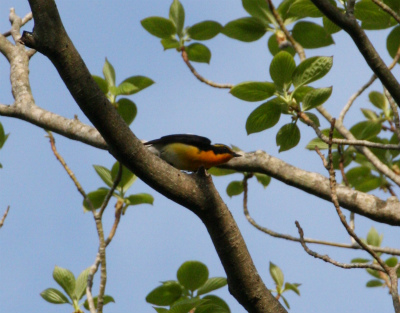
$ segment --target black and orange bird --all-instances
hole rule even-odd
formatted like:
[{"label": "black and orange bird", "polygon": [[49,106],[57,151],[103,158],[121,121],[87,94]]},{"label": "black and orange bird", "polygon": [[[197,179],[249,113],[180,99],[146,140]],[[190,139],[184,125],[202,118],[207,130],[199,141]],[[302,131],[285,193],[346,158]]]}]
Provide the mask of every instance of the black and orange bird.
[{"label": "black and orange bird", "polygon": [[171,165],[178,169],[182,170],[195,172],[202,167],[206,169],[223,164],[235,157],[240,157],[241,155],[235,152],[227,146],[222,144],[214,144],[213,146],[208,138],[200,136],[188,134],[176,134],[172,135],[164,136],[158,139],[152,140],[143,144],[149,146],[149,150]]}]

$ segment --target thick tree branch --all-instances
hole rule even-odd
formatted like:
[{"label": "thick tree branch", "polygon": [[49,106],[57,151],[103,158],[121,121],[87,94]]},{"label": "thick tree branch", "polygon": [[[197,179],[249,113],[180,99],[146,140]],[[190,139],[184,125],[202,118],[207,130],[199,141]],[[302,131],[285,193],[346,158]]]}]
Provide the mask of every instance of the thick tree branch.
[{"label": "thick tree branch", "polygon": [[26,45],[37,50],[48,57],[53,63],[70,92],[81,109],[98,130],[108,145],[110,153],[153,188],[172,200],[184,206],[199,216],[207,228],[224,267],[228,278],[229,290],[248,312],[286,312],[279,302],[268,291],[257,272],[240,232],[231,214],[214,187],[210,178],[197,175],[187,175],[172,167],[150,153],[132,133],[114,108],[103,94],[91,76],[83,61],[68,36],[63,26],[54,1],[46,0],[29,0],[34,18],[35,25],[33,33],[24,33],[21,39]]},{"label": "thick tree branch", "polygon": [[311,0],[318,9],[332,21],[346,31],[351,37],[366,61],[367,63],[392,96],[398,105],[400,105],[400,92],[399,83],[383,61],[369,40],[364,31],[360,26],[355,18],[351,15],[343,14],[339,9],[332,5],[330,1],[322,0]]}]

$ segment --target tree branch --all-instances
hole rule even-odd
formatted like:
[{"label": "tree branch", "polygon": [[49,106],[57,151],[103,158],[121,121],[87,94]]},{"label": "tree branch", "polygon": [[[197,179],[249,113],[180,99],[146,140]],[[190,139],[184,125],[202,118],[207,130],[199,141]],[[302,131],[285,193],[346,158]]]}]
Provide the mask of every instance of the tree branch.
[{"label": "tree branch", "polygon": [[210,178],[197,175],[188,175],[177,170],[150,153],[134,135],[101,91],[93,79],[65,30],[62,23],[54,1],[48,0],[29,0],[34,18],[35,25],[33,33],[24,33],[21,40],[27,46],[35,49],[49,58],[53,63],[70,92],[81,109],[98,130],[108,145],[109,150],[112,155],[150,186],[172,200],[184,206],[196,214],[205,224],[227,274],[230,293],[250,312],[287,312],[271,294],[262,281],[255,267],[239,230],[231,214],[214,187]]},{"label": "tree branch", "polygon": [[369,40],[364,31],[359,25],[356,19],[352,15],[344,14],[337,8],[331,4],[331,2],[324,0],[311,0],[318,9],[332,21],[346,31],[351,37],[366,61],[370,67],[395,100],[398,106],[400,103],[400,92],[399,83],[391,72],[387,67]]}]

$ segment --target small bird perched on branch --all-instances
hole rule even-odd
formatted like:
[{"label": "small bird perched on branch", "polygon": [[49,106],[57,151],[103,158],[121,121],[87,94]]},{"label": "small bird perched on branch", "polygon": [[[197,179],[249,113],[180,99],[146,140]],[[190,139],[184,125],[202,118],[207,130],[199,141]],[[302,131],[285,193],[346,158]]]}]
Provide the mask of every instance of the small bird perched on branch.
[{"label": "small bird perched on branch", "polygon": [[235,152],[227,146],[222,144],[214,144],[213,146],[208,138],[200,136],[187,134],[176,134],[161,137],[161,138],[146,142],[143,144],[149,146],[149,150],[171,165],[178,169],[195,172],[202,167],[206,169],[223,164],[235,157],[240,157],[241,155]]}]

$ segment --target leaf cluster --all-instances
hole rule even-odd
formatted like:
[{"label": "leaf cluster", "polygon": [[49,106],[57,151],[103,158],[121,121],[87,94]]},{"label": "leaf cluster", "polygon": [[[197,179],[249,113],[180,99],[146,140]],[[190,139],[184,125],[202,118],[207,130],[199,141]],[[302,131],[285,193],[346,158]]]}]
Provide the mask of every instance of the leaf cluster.
[{"label": "leaf cluster", "polygon": [[153,308],[159,313],[169,312],[174,313],[186,313],[191,312],[194,308],[197,313],[230,313],[229,307],[224,300],[217,296],[207,294],[223,287],[227,284],[226,278],[220,277],[209,278],[209,272],[207,266],[198,261],[187,261],[180,266],[177,272],[177,280],[164,281],[161,285],[152,290],[146,297],[146,301],[157,306]]},{"label": "leaf cluster", "polygon": [[[0,149],[1,149],[8,138],[9,136],[9,134],[6,134],[4,130],[3,126],[0,122]],[[0,162],[0,168],[2,168],[2,164]]]}]

